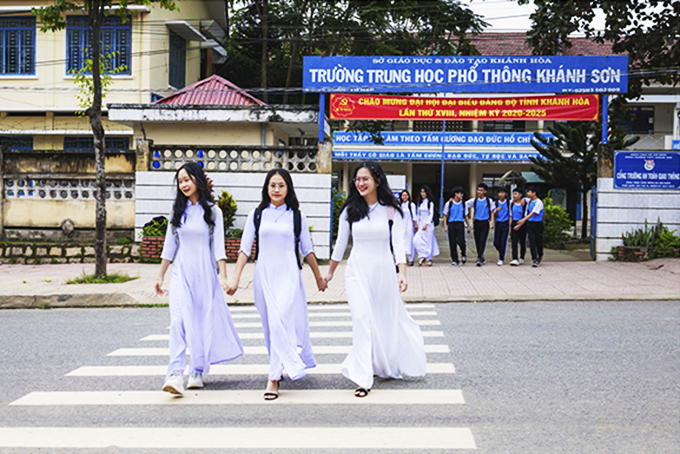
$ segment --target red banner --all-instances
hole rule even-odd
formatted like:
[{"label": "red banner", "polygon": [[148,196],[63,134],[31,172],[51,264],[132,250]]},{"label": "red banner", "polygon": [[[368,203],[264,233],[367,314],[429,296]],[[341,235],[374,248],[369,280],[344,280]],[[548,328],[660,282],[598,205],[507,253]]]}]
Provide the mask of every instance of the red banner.
[{"label": "red banner", "polygon": [[552,96],[506,97],[480,98],[449,98],[363,95],[359,94],[342,94],[332,93],[330,97],[330,119],[336,120],[548,120],[597,121],[599,117],[599,95],[591,94]]}]

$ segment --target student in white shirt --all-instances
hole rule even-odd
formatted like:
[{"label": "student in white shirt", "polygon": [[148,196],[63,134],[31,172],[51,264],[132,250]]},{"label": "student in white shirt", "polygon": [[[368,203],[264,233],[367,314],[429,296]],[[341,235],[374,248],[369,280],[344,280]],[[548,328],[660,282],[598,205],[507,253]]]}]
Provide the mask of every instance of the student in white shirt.
[{"label": "student in white shirt", "polygon": [[543,241],[544,225],[543,221],[544,211],[544,203],[537,197],[536,188],[532,186],[527,189],[528,214],[521,220],[517,224],[513,229],[518,230],[525,223],[527,223],[527,228],[533,267],[538,267],[542,261],[543,255]]}]

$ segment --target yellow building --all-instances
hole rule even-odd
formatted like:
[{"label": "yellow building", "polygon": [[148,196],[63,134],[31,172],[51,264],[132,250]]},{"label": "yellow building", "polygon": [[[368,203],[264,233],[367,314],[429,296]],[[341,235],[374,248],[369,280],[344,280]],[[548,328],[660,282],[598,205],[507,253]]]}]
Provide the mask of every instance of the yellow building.
[{"label": "yellow building", "polygon": [[[92,135],[88,118],[78,116],[80,90],[75,84],[74,72],[83,66],[90,38],[84,15],[68,14],[66,30],[43,33],[30,9],[53,3],[36,0],[0,1],[0,143],[5,153],[0,158],[0,174],[2,178],[2,196],[0,200],[0,226],[7,239],[58,239],[60,233],[46,233],[61,226],[67,218],[77,227],[74,239],[94,226],[94,197],[91,189],[94,178]],[[226,54],[220,44],[225,38],[227,25],[225,1],[178,1],[179,11],[168,11],[156,6],[131,5],[129,20],[125,22],[111,14],[102,28],[101,39],[109,52],[114,52],[114,65],[123,68],[119,73],[111,75],[113,82],[103,103],[147,104],[212,74],[212,65],[222,63]],[[134,225],[135,171],[133,128],[109,121],[105,107],[102,121],[106,132],[107,172],[111,181],[108,208],[108,223],[114,234],[116,229],[129,230]]]}]

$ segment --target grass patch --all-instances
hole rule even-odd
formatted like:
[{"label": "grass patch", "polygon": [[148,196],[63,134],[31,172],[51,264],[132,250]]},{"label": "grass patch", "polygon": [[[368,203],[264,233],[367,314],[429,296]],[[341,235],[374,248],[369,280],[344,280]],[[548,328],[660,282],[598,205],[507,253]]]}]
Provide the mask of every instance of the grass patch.
[{"label": "grass patch", "polygon": [[97,284],[118,283],[122,283],[134,280],[139,278],[139,276],[130,276],[125,273],[113,273],[100,278],[92,274],[88,275],[84,274],[82,276],[72,279],[66,281],[67,284]]}]

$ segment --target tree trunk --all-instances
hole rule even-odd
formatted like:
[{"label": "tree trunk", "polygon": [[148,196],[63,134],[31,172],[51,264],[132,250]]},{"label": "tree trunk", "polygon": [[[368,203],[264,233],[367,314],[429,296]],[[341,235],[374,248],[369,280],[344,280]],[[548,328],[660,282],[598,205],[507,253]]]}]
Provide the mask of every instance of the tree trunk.
[{"label": "tree trunk", "polygon": [[267,73],[268,51],[268,24],[267,20],[268,12],[268,0],[263,0],[261,19],[262,33],[262,44],[261,67],[261,87],[263,90],[263,99],[266,104],[268,101],[267,90]]},{"label": "tree trunk", "polygon": [[90,23],[92,31],[92,69],[93,91],[93,102],[91,107],[87,109],[94,138],[95,165],[97,194],[96,199],[95,255],[96,257],[95,276],[100,277],[106,276],[107,271],[106,242],[106,187],[105,164],[105,135],[101,120],[102,90],[100,68],[100,29],[104,18],[102,0],[93,0],[90,7]]},{"label": "tree trunk", "polygon": [[589,211],[588,208],[588,192],[589,188],[584,188],[582,192],[582,224],[581,239],[585,239],[589,237],[588,222]]},{"label": "tree trunk", "polygon": [[306,2],[303,2],[301,8],[299,1],[295,0],[294,3],[294,7],[299,14],[295,29],[293,33],[291,58],[289,62],[283,99],[283,105],[287,104],[289,96],[288,90],[292,80],[292,75],[294,67],[296,66],[299,53],[299,47],[300,29],[302,25],[304,15],[306,8]]}]

